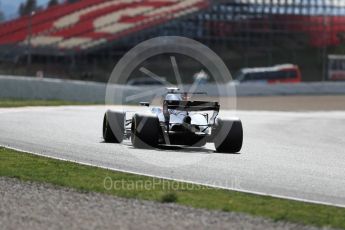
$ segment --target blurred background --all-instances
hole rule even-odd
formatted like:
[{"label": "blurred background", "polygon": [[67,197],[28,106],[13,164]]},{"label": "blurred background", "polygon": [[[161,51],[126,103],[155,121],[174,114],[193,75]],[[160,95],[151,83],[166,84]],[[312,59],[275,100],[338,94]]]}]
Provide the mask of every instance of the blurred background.
[{"label": "blurred background", "polygon": [[[127,51],[140,42],[157,36],[176,35],[185,36],[199,41],[213,49],[224,61],[233,75],[241,82],[251,81],[286,82],[334,81],[345,80],[345,42],[345,0],[339,0],[134,0],[19,0],[0,0],[0,75],[36,76],[36,77],[71,79],[106,82],[115,64]],[[196,75],[192,60],[179,63],[186,74]],[[158,73],[166,73],[167,66],[158,59],[153,62]],[[169,79],[171,74],[165,74],[164,78]]]}]

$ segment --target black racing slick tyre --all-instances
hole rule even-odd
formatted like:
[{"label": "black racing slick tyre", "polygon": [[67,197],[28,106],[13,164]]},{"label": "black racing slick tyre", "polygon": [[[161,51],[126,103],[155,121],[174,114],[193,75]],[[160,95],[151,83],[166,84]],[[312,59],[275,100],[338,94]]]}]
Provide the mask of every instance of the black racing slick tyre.
[{"label": "black racing slick tyre", "polygon": [[105,142],[112,143],[120,143],[123,141],[124,135],[124,131],[125,125],[124,127],[125,118],[125,114],[122,112],[112,111],[108,110],[105,114],[104,116],[103,123],[103,138]]},{"label": "black racing slick tyre", "polygon": [[160,136],[161,130],[161,129],[158,117],[157,117],[153,115],[145,115],[135,114],[132,119],[131,134],[131,141],[134,147],[137,148],[154,148],[158,146],[158,141]]},{"label": "black racing slick tyre", "polygon": [[237,119],[219,119],[218,117],[217,122],[215,129],[215,133],[216,137],[215,136],[214,141],[215,147],[217,152],[226,153],[236,153],[240,151],[242,147],[243,141],[243,129],[241,120]]}]

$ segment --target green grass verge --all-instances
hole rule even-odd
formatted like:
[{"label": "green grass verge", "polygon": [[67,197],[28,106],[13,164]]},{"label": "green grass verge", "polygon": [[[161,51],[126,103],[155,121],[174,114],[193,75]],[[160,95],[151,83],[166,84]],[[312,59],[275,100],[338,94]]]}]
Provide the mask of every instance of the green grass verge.
[{"label": "green grass verge", "polygon": [[0,99],[0,109],[1,107],[6,108],[15,107],[34,106],[54,106],[73,105],[86,105],[91,103],[74,102],[70,101],[56,100],[35,100],[15,99]]},{"label": "green grass verge", "polygon": [[336,227],[345,229],[345,209],[323,205],[319,205],[282,199],[265,196],[261,196],[226,190],[213,188],[185,183],[158,179],[126,173],[119,172],[52,159],[19,152],[0,147],[0,176],[17,178],[24,181],[34,181],[54,184],[54,185],[70,187],[83,192],[97,192],[121,197],[141,199],[164,202],[172,202],[197,208],[203,208],[213,210],[232,211],[245,213],[270,218],[276,221],[289,221],[308,225]]}]

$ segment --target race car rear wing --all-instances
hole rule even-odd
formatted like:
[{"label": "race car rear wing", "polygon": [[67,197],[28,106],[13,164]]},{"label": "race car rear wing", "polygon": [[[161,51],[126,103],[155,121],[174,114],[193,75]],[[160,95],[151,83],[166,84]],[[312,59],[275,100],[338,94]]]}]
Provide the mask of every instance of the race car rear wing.
[{"label": "race car rear wing", "polygon": [[173,110],[186,111],[214,111],[219,112],[220,106],[218,102],[197,101],[189,101],[171,100],[164,100],[163,105],[163,111],[171,109]]}]

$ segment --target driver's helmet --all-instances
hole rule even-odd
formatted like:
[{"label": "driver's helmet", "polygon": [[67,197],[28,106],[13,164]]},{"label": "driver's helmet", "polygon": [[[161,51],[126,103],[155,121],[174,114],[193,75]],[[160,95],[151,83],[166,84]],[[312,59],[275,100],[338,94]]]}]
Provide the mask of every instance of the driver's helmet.
[{"label": "driver's helmet", "polygon": [[180,100],[178,101],[182,100],[182,98],[180,94],[167,94],[165,98],[165,100]]},{"label": "driver's helmet", "polygon": [[[173,100],[182,101],[182,97],[181,94],[168,94],[165,96],[165,100]],[[185,115],[186,113],[185,111],[181,111],[169,109],[169,113],[172,115]]]}]

